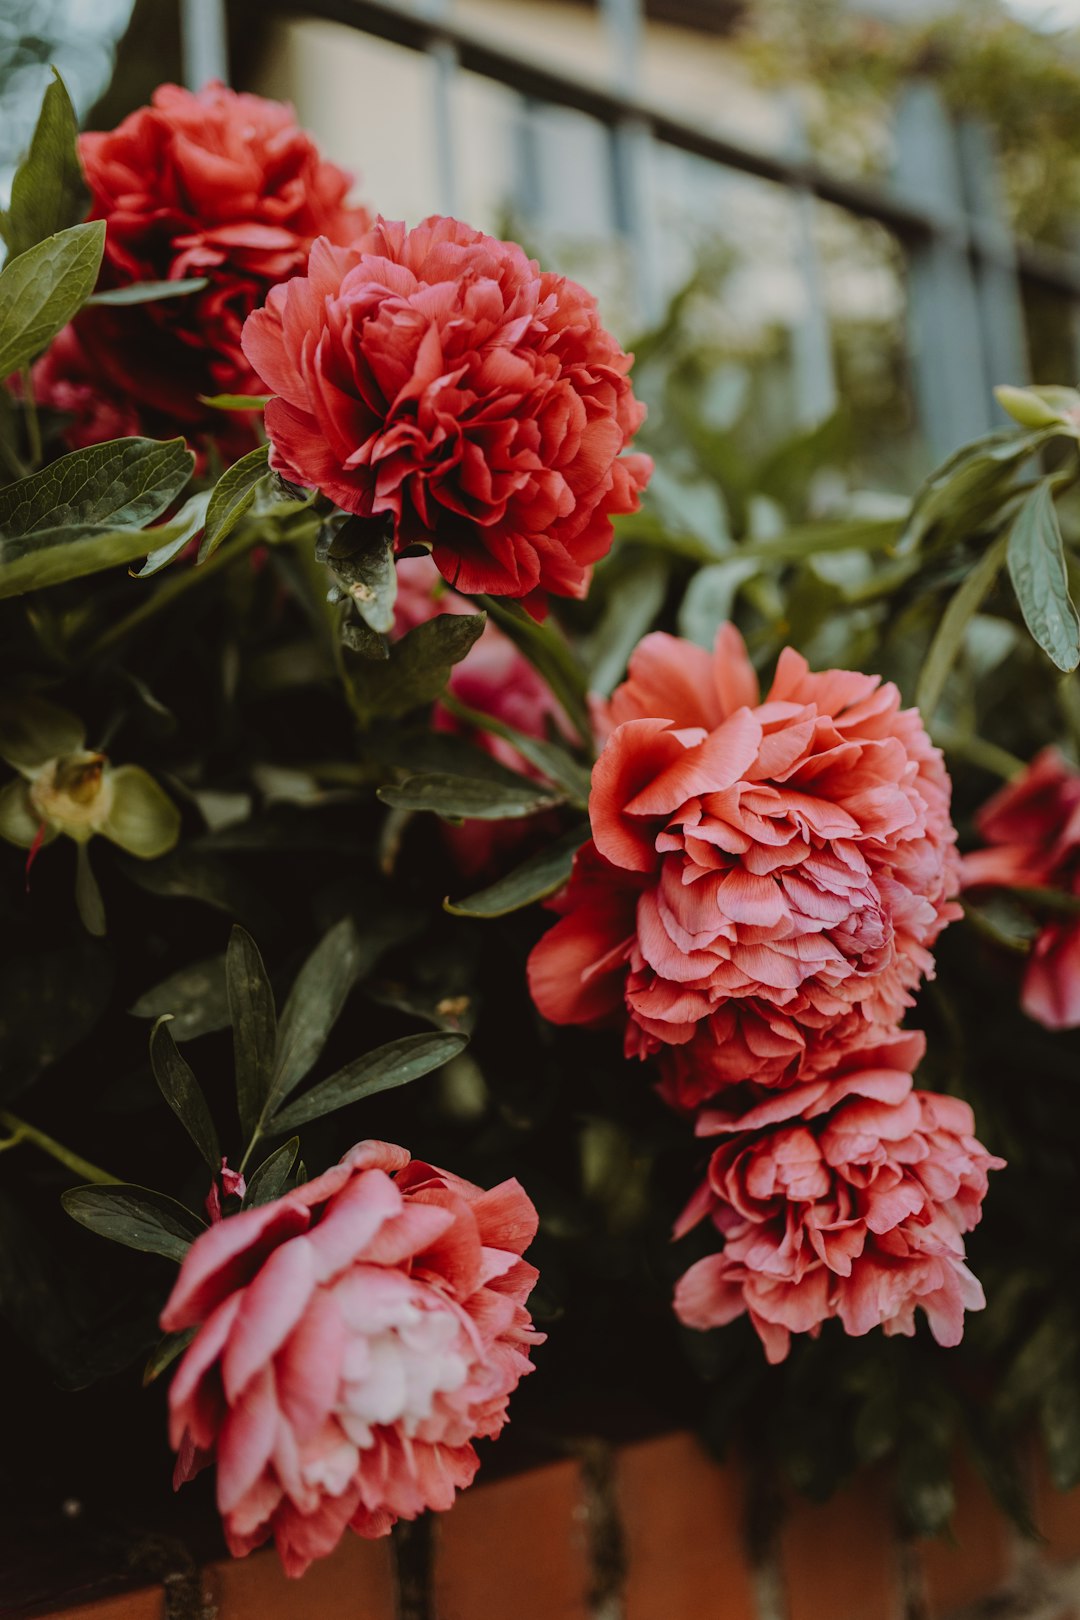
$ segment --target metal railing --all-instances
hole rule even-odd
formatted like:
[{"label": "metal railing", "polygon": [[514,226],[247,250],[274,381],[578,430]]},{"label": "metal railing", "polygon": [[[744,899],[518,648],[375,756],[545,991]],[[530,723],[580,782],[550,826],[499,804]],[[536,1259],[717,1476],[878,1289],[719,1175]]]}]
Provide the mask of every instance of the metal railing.
[{"label": "metal railing", "polygon": [[[1004,214],[992,144],[985,128],[950,116],[933,86],[919,81],[908,88],[897,111],[897,170],[891,182],[876,184],[832,172],[807,152],[796,128],[787,150],[766,149],[693,122],[641,94],[639,68],[643,45],[642,0],[599,0],[613,47],[613,71],[605,81],[565,72],[501,47],[455,17],[450,0],[267,0],[267,10],[336,22],[429,57],[434,71],[433,115],[442,208],[452,212],[454,199],[454,79],[460,71],[476,74],[516,92],[525,105],[549,105],[586,114],[609,132],[615,220],[631,246],[639,311],[646,318],[656,313],[655,236],[644,180],[653,146],[665,146],[783,188],[800,204],[798,247],[808,293],[803,330],[793,335],[795,414],[812,420],[836,394],[816,238],[806,204],[825,203],[885,227],[902,245],[909,271],[910,355],[922,429],[932,454],[939,456],[997,422],[990,389],[996,381],[1027,381],[1029,370],[1022,307],[1024,284],[1080,302],[1080,258],[1013,239]],[[224,43],[227,0],[181,0],[188,83],[227,76]]]}]

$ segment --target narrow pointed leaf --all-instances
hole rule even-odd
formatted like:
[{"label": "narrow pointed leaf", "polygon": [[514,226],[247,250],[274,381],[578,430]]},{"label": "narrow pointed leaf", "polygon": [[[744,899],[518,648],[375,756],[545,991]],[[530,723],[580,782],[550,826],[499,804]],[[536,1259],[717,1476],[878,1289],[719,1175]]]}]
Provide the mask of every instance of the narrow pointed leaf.
[{"label": "narrow pointed leaf", "polygon": [[13,177],[4,234],[12,258],[19,256],[42,240],[84,220],[90,199],[77,152],[77,119],[65,86],[55,68],[53,81],[47,86],[30,148]]},{"label": "narrow pointed leaf", "polygon": [[330,930],[301,968],[283,1011],[279,1027],[275,1070],[263,1116],[270,1116],[311,1069],[320,1054],[352,988],[362,964],[363,952],[352,919],[347,916]]},{"label": "narrow pointed leaf", "polygon": [[467,1037],[459,1033],[440,1032],[414,1035],[391,1042],[358,1059],[313,1088],[272,1119],[270,1128],[277,1134],[293,1130],[303,1124],[373,1095],[405,1084],[442,1066],[461,1051],[467,1043]]},{"label": "narrow pointed leaf", "polygon": [[1008,562],[1010,574],[1023,617],[1034,640],[1061,671],[1069,673],[1080,665],[1080,619],[1070,596],[1064,548],[1054,502],[1054,478],[1043,479],[1023,503],[1013,523],[1008,540]]},{"label": "narrow pointed leaf", "polygon": [[226,964],[224,955],[202,960],[179,970],[143,994],[129,1010],[132,1016],[142,1019],[157,1019],[164,1015],[172,1015],[171,1032],[175,1041],[185,1041],[226,1027],[231,1022],[226,987]]},{"label": "narrow pointed leaf", "polygon": [[71,1189],[62,1194],[61,1203],[69,1216],[98,1235],[136,1250],[158,1254],[178,1262],[183,1260],[192,1242],[205,1227],[205,1223],[183,1205],[161,1193],[134,1185],[121,1183],[106,1186],[93,1184]]},{"label": "narrow pointed leaf", "polygon": [[263,411],[273,395],[225,394],[210,396],[200,396],[201,403],[216,409],[232,411]]},{"label": "narrow pointed leaf", "polygon": [[251,1176],[243,1201],[243,1207],[248,1208],[268,1203],[280,1196],[286,1186],[299,1151],[299,1137],[294,1136],[269,1156]]},{"label": "narrow pointed leaf", "polygon": [[82,306],[94,287],[102,258],[105,236],[105,222],[99,220],[62,230],[9,260],[0,273],[0,378],[6,378],[39,355]]},{"label": "narrow pointed leaf", "polygon": [[251,1138],[268,1095],[273,1077],[277,1036],[276,1013],[273,994],[260,953],[250,935],[240,925],[233,925],[226,958],[228,999],[233,1031],[237,1102],[244,1141]]},{"label": "narrow pointed leaf", "polygon": [[380,788],[378,795],[382,802],[394,808],[415,811],[431,811],[447,819],[473,819],[490,820],[519,819],[557,805],[562,798],[545,785],[521,777],[519,785],[443,774],[408,777],[402,784]]},{"label": "narrow pointed leaf", "polygon": [[119,307],[154,302],[191,295],[204,289],[209,283],[205,276],[185,279],[135,282],[95,292],[87,302],[93,305]]},{"label": "narrow pointed leaf", "polygon": [[197,560],[203,563],[230,534],[254,503],[258,486],[267,476],[269,447],[266,443],[248,453],[224,473],[215,487],[208,504],[204,534]]},{"label": "narrow pointed leaf", "polygon": [[151,1035],[150,1044],[151,1067],[163,1096],[186,1130],[214,1176],[220,1172],[221,1156],[216,1130],[203,1094],[190,1067],[177,1050],[169,1025],[170,1019],[166,1016],[158,1020]]},{"label": "narrow pointed leaf", "polygon": [[995,541],[975,564],[950,600],[942,616],[925,660],[915,695],[916,705],[928,722],[933,715],[950,672],[961,648],[968,625],[991,589],[1005,561],[1006,541],[1003,537]]},{"label": "narrow pointed leaf", "polygon": [[145,1366],[142,1377],[143,1388],[147,1387],[153,1382],[187,1349],[199,1330],[197,1325],[177,1332],[164,1335],[150,1355]]},{"label": "narrow pointed leaf", "polygon": [[582,738],[590,739],[592,731],[587,701],[587,684],[584,672],[564,638],[549,624],[538,624],[518,603],[484,595],[477,599],[499,626],[509,636],[548,683]]},{"label": "narrow pointed leaf", "polygon": [[458,901],[444,900],[444,909],[454,915],[484,918],[500,917],[558,892],[569,879],[575,853],[589,836],[589,827],[584,825],[573,829],[551,845],[533,855],[505,876],[486,888]]},{"label": "narrow pointed leaf", "polygon": [[142,567],[132,571],[133,577],[146,578],[158,572],[176,559],[205,524],[210,492],[200,491],[188,499],[175,517],[159,531],[151,529],[145,534],[144,543],[160,540],[148,553]]}]

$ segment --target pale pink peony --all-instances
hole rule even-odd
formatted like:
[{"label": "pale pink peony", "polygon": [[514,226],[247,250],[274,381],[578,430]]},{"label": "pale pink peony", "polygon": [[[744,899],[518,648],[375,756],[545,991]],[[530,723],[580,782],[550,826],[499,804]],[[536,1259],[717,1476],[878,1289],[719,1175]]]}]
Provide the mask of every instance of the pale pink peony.
[{"label": "pale pink peony", "polygon": [[771,1363],[785,1359],[793,1332],[817,1335],[824,1321],[838,1317],[847,1333],[859,1336],[880,1325],[887,1334],[913,1334],[915,1309],[923,1308],[936,1341],[951,1347],[963,1336],[964,1311],[983,1308],[982,1287],[966,1266],[963,1237],[980,1219],[989,1170],[1003,1166],[973,1137],[974,1121],[969,1105],[955,1098],[914,1091],[910,1070],[921,1054],[922,1036],[896,1033],[833,1077],[773,1094],[738,1117],[705,1111],[698,1134],[733,1133],[712,1156],[706,1181],[676,1226],[677,1237],[708,1216],[724,1239],[724,1249],[693,1264],[676,1286],[675,1310],[683,1324],[700,1330],[720,1326],[748,1312]]},{"label": "pale pink peony", "polygon": [[170,1389],[170,1439],[178,1453],[177,1484],[216,1460],[218,1504],[231,1552],[240,1557],[273,1536],[287,1573],[296,1576],[335,1547],[347,1527],[368,1538],[386,1534],[397,1519],[448,1508],[477,1471],[474,1437],[497,1435],[506,1421],[508,1396],[531,1367],[529,1347],[541,1342],[524,1305],[538,1273],[520,1257],[536,1233],[536,1211],[516,1180],[487,1191],[410,1158],[399,1146],[365,1141],[327,1173],[270,1203],[224,1219],[199,1236],[187,1255],[160,1322],[167,1332],[198,1329]]},{"label": "pale pink peony", "polygon": [[441,573],[462,591],[525,598],[540,613],[547,593],[584,597],[594,563],[611,549],[613,515],[636,510],[652,464],[646,456],[622,454],[645,416],[628,379],[631,360],[601,324],[594,299],[573,281],[541,270],[516,244],[499,241],[455,220],[433,216],[412,229],[382,220],[347,249],[316,242],[306,275],[274,290],[244,327],[244,354],[276,396],[266,410],[272,465],[287,478],[318,489],[341,508],[364,516],[392,513],[399,547],[429,543]]},{"label": "pale pink peony", "polygon": [[725,1087],[752,1078],[762,1085],[781,1085],[825,1072],[902,1017],[920,980],[934,971],[930,948],[945,924],[959,913],[949,778],[914,709],[902,710],[897,689],[873,676],[837,670],[813,674],[800,654],[786,648],[765,701],[738,632],[722,626],[713,654],[665,634],[649,634],[631,657],[629,677],[609,702],[610,735],[594,769],[589,807],[593,839],[579,854],[569,886],[554,905],[564,916],[536,946],[529,961],[529,983],[538,1009],[555,1023],[623,1023],[626,1055],[660,1056],[665,1095],[679,1107],[694,1107]]},{"label": "pale pink peony", "polygon": [[[1054,749],[1048,748],[1016,779],[991,798],[976,818],[978,829],[989,847],[967,854],[962,864],[963,888],[1002,887],[1049,887],[1080,899],[1080,772]],[[1036,936],[1024,977],[1021,1003],[1028,1016],[1052,1030],[1080,1027],[1080,916],[1064,916],[1047,923]]]}]

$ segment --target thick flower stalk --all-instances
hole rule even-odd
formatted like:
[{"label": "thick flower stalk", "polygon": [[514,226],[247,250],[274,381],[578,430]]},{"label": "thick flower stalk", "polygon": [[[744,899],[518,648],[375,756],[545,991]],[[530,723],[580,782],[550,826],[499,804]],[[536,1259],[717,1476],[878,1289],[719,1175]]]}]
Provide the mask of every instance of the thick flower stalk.
[{"label": "thick flower stalk", "polygon": [[112,131],[83,133],[78,147],[91,195],[90,216],[108,224],[99,288],[104,291],[135,283],[207,279],[202,291],[135,305],[87,307],[34,370],[38,400],[73,416],[68,441],[77,447],[138,430],[163,438],[175,433],[231,439],[227,448],[242,450],[252,442],[249,420],[206,408],[205,396],[258,392],[260,386],[241,350],[242,324],[273,286],[303,271],[316,236],[347,243],[369,227],[369,215],[346,204],[351,177],[323,158],[288,106],[211,83],[197,94],[168,84]]},{"label": "thick flower stalk", "polygon": [[593,298],[573,281],[541,270],[518,246],[485,235],[453,219],[432,217],[413,229],[381,220],[349,248],[316,243],[305,275],[275,289],[244,329],[244,350],[251,364],[274,395],[265,412],[273,466],[292,482],[317,488],[342,509],[364,516],[392,514],[398,547],[429,546],[442,575],[461,591],[525,598],[540,612],[546,594],[584,596],[593,564],[611,548],[613,515],[635,511],[652,464],[642,455],[622,455],[645,415],[628,381],[631,359],[601,325]]},{"label": "thick flower stalk", "polygon": [[[1024,772],[987,802],[976,818],[978,829],[987,846],[964,857],[962,872],[965,890],[991,887],[1051,889],[1080,902],[1080,772],[1053,748],[1042,751]],[[1057,916],[1043,926],[1035,938],[1024,978],[1021,1003],[1028,1016],[1052,1030],[1080,1027],[1080,905],[1076,913]]]},{"label": "thick flower stalk", "polygon": [[535,948],[529,962],[530,987],[539,1010],[557,1024],[621,1024],[627,1056],[659,1057],[665,1094],[676,1106],[691,1108],[740,1081],[779,1086],[820,1074],[901,1019],[920,980],[933,972],[932,944],[952,916],[958,874],[948,775],[915,710],[903,710],[895,686],[853,671],[811,672],[800,654],[786,648],[764,701],[741,639],[731,625],[721,628],[713,654],[663,633],[647,636],[631,658],[628,680],[614,693],[606,718],[611,733],[593,771],[589,808],[592,834],[556,907],[564,915]]},{"label": "thick flower stalk", "polygon": [[217,1498],[230,1550],[240,1557],[273,1536],[288,1575],[296,1576],[335,1547],[347,1527],[368,1538],[386,1534],[397,1519],[448,1508],[477,1471],[474,1437],[497,1435],[507,1420],[508,1396],[531,1367],[530,1349],[545,1337],[533,1329],[525,1304],[538,1273],[520,1257],[536,1233],[536,1211],[517,1182],[508,1181],[486,1192],[385,1143],[365,1141],[328,1172],[271,1203],[228,1217],[199,1236],[186,1257],[161,1321],[165,1331],[197,1330],[170,1389],[170,1437],[178,1453],[177,1484],[213,1460],[217,1466]]},{"label": "thick flower stalk", "polygon": [[698,1134],[726,1137],[710,1160],[706,1179],[676,1227],[679,1236],[707,1217],[724,1239],[724,1249],[693,1264],[676,1286],[675,1310],[683,1324],[700,1330],[720,1326],[747,1312],[771,1363],[785,1359],[793,1332],[817,1336],[824,1321],[838,1317],[848,1335],[862,1335],[879,1326],[888,1334],[913,1334],[917,1307],[925,1312],[933,1335],[941,1345],[954,1346],[962,1337],[965,1312],[985,1305],[981,1286],[965,1264],[964,1235],[979,1222],[989,1171],[1003,1165],[975,1140],[972,1110],[960,1099],[915,1091],[910,1072],[922,1055],[922,1035],[896,1033],[827,1079],[773,1093],[739,1115],[706,1110],[699,1119]]}]

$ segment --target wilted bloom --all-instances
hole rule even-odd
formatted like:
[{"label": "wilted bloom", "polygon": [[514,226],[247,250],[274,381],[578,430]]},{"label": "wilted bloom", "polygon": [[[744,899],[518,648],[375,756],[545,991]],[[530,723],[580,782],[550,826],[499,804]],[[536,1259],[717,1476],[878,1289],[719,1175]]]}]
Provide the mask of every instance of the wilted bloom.
[{"label": "wilted bloom", "polygon": [[660,1055],[665,1093],[678,1106],[692,1107],[726,1087],[750,1079],[771,1086],[829,1071],[848,1052],[900,1020],[920,979],[934,971],[930,947],[958,909],[950,902],[958,883],[948,775],[915,710],[901,710],[898,689],[874,676],[840,670],[812,673],[799,653],[786,648],[765,701],[737,631],[724,625],[713,654],[665,634],[648,635],[631,658],[629,678],[609,702],[610,735],[593,771],[589,808],[592,834],[556,907],[564,915],[531,953],[528,978],[538,1009],[556,1023],[623,1024],[626,1055]]},{"label": "wilted bloom", "polygon": [[[989,886],[1053,889],[1080,900],[1080,772],[1051,747],[1042,751],[1024,772],[990,799],[976,818],[977,828],[989,847],[965,856],[962,869],[965,890]],[[1030,1017],[1051,1029],[1080,1027],[1080,906],[1076,915],[1056,917],[1041,928],[1034,942],[1024,978],[1021,1006]]]},{"label": "wilted bloom", "polygon": [[[509,725],[528,737],[545,738],[549,725],[565,726],[561,710],[548,685],[508,637],[491,620],[465,658],[453,667],[448,683],[449,691],[467,707]],[[397,564],[398,588],[394,629],[401,634],[441,613],[471,614],[476,607],[446,586],[430,557],[404,558]],[[509,855],[531,836],[536,819],[491,821],[467,820],[460,825],[441,824],[440,831],[452,850],[460,872],[473,877],[489,869],[499,857]],[[535,776],[533,768],[509,741],[481,728],[469,733],[472,741],[504,766],[522,775]],[[436,703],[432,722],[437,731],[460,732],[463,724],[444,706]]]},{"label": "wilted bloom", "polygon": [[527,598],[539,609],[545,593],[584,596],[593,563],[611,548],[613,515],[636,510],[651,465],[645,456],[622,454],[645,415],[630,386],[628,357],[600,323],[594,299],[573,281],[539,269],[518,246],[489,237],[453,219],[432,217],[413,229],[383,221],[347,249],[320,242],[313,248],[307,274],[274,291],[244,329],[244,349],[252,365],[275,395],[265,412],[273,467],[295,483],[316,487],[347,512],[394,515],[398,546],[427,543],[444,578],[464,592]]},{"label": "wilted bloom", "polygon": [[[124,401],[144,431],[164,437],[177,432],[252,441],[250,419],[207,409],[199,396],[259,391],[239,343],[244,320],[264,299],[269,288],[303,270],[315,236],[346,242],[368,228],[368,213],[345,205],[351,177],[324,160],[288,106],[213,84],[196,93],[168,84],[112,131],[83,133],[78,147],[91,194],[90,216],[108,222],[100,289],[120,288],[132,283],[206,278],[209,284],[199,292],[126,307],[87,307],[76,320],[77,344],[65,337],[34,371],[37,398],[56,409],[76,411],[71,443],[86,444],[114,435],[114,415]],[[85,391],[99,378],[104,401],[96,406]]]},{"label": "wilted bloom", "polygon": [[215,1460],[217,1500],[230,1550],[240,1557],[273,1536],[288,1574],[296,1576],[336,1545],[347,1527],[368,1537],[386,1534],[397,1519],[448,1508],[477,1471],[474,1437],[497,1435],[506,1421],[508,1396],[531,1367],[530,1348],[541,1341],[524,1306],[538,1273],[520,1257],[537,1230],[535,1210],[518,1183],[510,1180],[486,1192],[382,1142],[364,1142],[327,1173],[271,1202],[215,1223],[192,1244],[161,1320],[166,1332],[198,1329],[170,1389],[170,1437],[178,1454],[177,1484]]},{"label": "wilted bloom", "polygon": [[887,1334],[912,1334],[916,1307],[924,1309],[933,1335],[941,1345],[956,1345],[962,1336],[964,1312],[985,1305],[981,1287],[966,1265],[963,1235],[979,1222],[989,1171],[1003,1165],[975,1140],[973,1112],[959,1099],[914,1091],[909,1070],[921,1054],[922,1036],[896,1034],[833,1077],[775,1093],[737,1118],[705,1112],[698,1133],[731,1133],[711,1158],[706,1181],[682,1217],[676,1236],[708,1217],[724,1239],[724,1249],[691,1265],[676,1287],[675,1311],[685,1326],[714,1328],[748,1312],[771,1363],[785,1359],[793,1332],[817,1335],[824,1320],[838,1317],[847,1333],[859,1336],[880,1325]]},{"label": "wilted bloom", "polygon": [[112,766],[105,754],[85,748],[85,731],[80,720],[45,700],[29,695],[0,702],[0,757],[19,774],[0,789],[0,837],[33,852],[62,834],[83,845],[98,833],[139,858],[153,859],[173,848],[180,833],[180,812],[156,781],[142,767],[132,764]]}]

